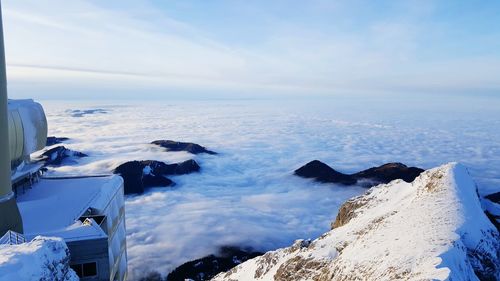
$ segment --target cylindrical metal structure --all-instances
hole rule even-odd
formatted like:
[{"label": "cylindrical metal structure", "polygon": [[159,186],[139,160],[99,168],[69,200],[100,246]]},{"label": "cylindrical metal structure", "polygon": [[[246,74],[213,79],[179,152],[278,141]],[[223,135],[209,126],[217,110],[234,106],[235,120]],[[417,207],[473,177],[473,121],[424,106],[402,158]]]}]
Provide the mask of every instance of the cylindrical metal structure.
[{"label": "cylindrical metal structure", "polygon": [[10,229],[19,233],[23,233],[23,228],[22,221],[19,210],[12,191],[11,178],[11,169],[8,122],[7,95],[7,88],[6,69],[4,45],[3,34],[3,27],[1,11],[1,2],[0,5],[0,237]]},{"label": "cylindrical metal structure", "polygon": [[22,159],[24,147],[24,130],[22,124],[22,120],[18,110],[10,110],[9,108],[8,114],[9,134],[10,152],[11,166],[17,166],[20,159]]},{"label": "cylindrical metal structure", "polygon": [[10,152],[11,168],[14,168],[24,161],[29,159],[30,154],[44,148],[46,144],[48,127],[46,117],[42,106],[38,103],[31,100],[9,100],[8,103],[9,140],[10,146]]}]

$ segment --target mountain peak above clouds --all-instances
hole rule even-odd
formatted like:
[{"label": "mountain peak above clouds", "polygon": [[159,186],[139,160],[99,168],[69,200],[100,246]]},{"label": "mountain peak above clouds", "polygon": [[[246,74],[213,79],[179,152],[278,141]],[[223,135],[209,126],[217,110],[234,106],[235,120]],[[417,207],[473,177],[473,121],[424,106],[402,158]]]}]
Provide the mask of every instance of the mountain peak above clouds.
[{"label": "mountain peak above clouds", "polygon": [[334,228],[309,244],[299,240],[293,246],[269,252],[262,256],[247,261],[227,272],[219,274],[214,280],[421,280],[498,280],[500,276],[500,234],[483,212],[476,190],[476,186],[464,166],[456,163],[450,163],[424,172],[411,183],[399,180],[371,188],[367,193],[347,201],[339,212],[339,216],[334,224]]}]

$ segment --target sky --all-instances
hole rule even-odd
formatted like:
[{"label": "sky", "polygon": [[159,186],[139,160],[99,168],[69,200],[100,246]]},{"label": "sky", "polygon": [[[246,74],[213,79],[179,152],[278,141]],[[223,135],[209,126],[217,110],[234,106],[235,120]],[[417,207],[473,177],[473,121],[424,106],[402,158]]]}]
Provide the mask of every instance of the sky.
[{"label": "sky", "polygon": [[255,97],[321,96],[394,93],[403,95],[428,93],[437,94],[500,95],[500,1],[329,1],[323,0],[301,1],[211,1],[107,0],[3,0],[2,4],[5,35],[9,94],[11,98],[66,99],[168,98]]}]

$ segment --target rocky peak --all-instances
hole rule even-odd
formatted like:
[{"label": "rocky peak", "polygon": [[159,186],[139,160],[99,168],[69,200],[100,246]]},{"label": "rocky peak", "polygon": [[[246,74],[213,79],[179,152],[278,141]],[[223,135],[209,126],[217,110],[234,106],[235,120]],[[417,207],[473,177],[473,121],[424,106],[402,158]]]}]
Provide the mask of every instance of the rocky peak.
[{"label": "rocky peak", "polygon": [[373,187],[364,194],[348,201],[341,209],[334,223],[334,228],[304,247],[293,246],[270,252],[241,264],[228,272],[217,275],[213,280],[500,280],[500,234],[484,214],[476,190],[476,186],[464,167],[453,162],[424,172],[411,183],[401,180]]},{"label": "rocky peak", "polygon": [[425,170],[415,167],[409,167],[401,163],[388,163],[377,167],[373,167],[353,174],[345,174],[335,170],[326,164],[318,160],[314,160],[294,171],[295,175],[305,178],[311,178],[319,182],[326,183],[333,183],[345,185],[351,185],[358,184],[368,188],[378,184],[391,182],[392,180],[401,179],[407,182],[411,182]]}]

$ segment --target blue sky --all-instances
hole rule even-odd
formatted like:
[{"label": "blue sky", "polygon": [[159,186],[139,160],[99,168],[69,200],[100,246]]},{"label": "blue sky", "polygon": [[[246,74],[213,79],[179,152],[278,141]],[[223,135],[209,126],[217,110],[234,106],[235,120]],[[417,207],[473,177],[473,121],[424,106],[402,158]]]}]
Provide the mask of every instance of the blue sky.
[{"label": "blue sky", "polygon": [[137,96],[155,98],[187,97],[202,98],[218,97],[289,96],[396,93],[401,95],[419,93],[441,94],[500,94],[500,1],[323,1],[210,1],[110,0],[106,1],[92,0],[3,0],[3,8],[10,97],[46,98],[128,98]]}]

